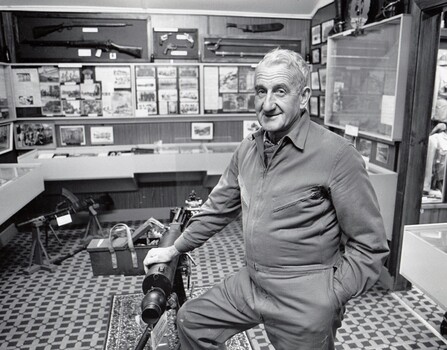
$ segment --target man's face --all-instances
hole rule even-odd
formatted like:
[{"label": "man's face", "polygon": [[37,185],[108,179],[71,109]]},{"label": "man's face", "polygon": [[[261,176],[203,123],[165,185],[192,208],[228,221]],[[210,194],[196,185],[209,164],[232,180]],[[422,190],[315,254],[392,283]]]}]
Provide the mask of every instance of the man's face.
[{"label": "man's face", "polygon": [[298,79],[293,72],[284,65],[262,65],[257,68],[255,79],[255,108],[258,120],[265,130],[272,134],[283,135],[300,116],[302,110],[305,106],[310,94],[309,88],[300,89]]}]

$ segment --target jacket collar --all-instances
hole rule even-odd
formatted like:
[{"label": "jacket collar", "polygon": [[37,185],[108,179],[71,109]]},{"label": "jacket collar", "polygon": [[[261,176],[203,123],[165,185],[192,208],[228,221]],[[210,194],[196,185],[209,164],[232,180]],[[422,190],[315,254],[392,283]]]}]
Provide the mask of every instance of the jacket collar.
[{"label": "jacket collar", "polygon": [[[302,113],[300,118],[289,132],[284,138],[288,138],[299,150],[304,150],[305,145],[307,138],[311,121],[307,110],[304,110]],[[265,131],[262,127],[251,135],[251,140],[256,140],[259,136],[263,141]]]}]

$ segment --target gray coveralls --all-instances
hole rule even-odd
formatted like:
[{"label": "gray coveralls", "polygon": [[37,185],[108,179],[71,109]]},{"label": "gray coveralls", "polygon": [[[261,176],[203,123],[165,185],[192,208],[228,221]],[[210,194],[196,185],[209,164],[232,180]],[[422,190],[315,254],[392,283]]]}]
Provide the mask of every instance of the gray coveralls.
[{"label": "gray coveralls", "polygon": [[[178,324],[182,350],[221,349],[224,342],[234,334],[263,322],[270,341],[277,350],[333,349],[336,329],[340,326],[345,303],[352,297],[360,295],[375,283],[388,250],[384,228],[376,197],[360,155],[346,140],[310,121],[309,116],[305,112],[298,123],[281,141],[267,166],[263,160],[264,147],[262,130],[243,140],[233,156],[230,164],[199,213],[192,218],[187,228],[174,244],[181,253],[196,248],[222,229],[242,211],[242,223],[247,265],[234,275],[228,277],[203,295],[184,304],[178,314]],[[342,233],[345,241],[344,252],[340,252]]]}]

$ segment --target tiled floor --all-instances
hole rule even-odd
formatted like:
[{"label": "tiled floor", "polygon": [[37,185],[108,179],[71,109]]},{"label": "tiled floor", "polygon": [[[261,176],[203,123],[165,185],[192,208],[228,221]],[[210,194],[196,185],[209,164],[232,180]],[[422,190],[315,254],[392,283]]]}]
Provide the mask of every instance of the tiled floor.
[{"label": "tiled floor", "polygon": [[[102,349],[106,338],[111,295],[140,292],[143,276],[92,276],[89,254],[83,251],[66,260],[53,272],[39,271],[31,275],[24,274],[31,248],[31,233],[19,233],[16,238],[0,251],[0,350],[27,349]],[[337,349],[447,349],[447,340],[440,339],[436,334],[444,311],[416,290],[391,293],[377,286],[363,296],[349,303],[343,325],[338,334]],[[221,280],[225,276],[243,265],[242,237],[238,223],[234,223],[192,254],[198,265],[194,269],[192,279],[196,286],[209,286]],[[58,230],[63,245],[59,245],[51,235],[48,250],[52,258],[66,255],[81,246],[82,228]],[[248,332],[253,348],[260,350],[272,350],[261,326]]]}]

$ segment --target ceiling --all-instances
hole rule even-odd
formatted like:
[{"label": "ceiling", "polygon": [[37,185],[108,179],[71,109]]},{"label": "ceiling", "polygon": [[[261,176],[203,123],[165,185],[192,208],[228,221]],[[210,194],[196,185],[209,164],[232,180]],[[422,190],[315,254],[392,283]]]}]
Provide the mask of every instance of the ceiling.
[{"label": "ceiling", "polygon": [[160,14],[182,14],[189,15],[193,14],[206,15],[214,15],[281,18],[311,19],[317,10],[333,2],[334,0],[225,0],[92,0],[52,0],[0,0],[0,10],[6,11],[21,10],[25,11],[74,12],[116,12]]}]

